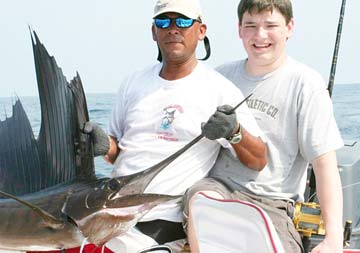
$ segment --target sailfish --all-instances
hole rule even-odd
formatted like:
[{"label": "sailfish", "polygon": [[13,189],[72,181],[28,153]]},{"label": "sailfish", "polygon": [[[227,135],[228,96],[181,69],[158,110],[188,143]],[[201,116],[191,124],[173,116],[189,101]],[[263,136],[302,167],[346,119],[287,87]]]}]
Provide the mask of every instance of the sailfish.
[{"label": "sailfish", "polygon": [[137,174],[114,178],[96,178],[92,142],[89,135],[82,132],[82,127],[89,119],[85,95],[79,73],[69,83],[56,62],[54,57],[49,54],[33,30],[31,36],[34,55],[41,110],[41,124],[38,138],[34,137],[29,120],[19,99],[14,103],[12,116],[0,122],[0,249],[32,251],[31,250],[43,251],[78,247],[85,240],[96,245],[103,245],[111,239],[126,232],[130,228],[153,207],[167,201],[179,202],[179,196],[155,194],[144,194],[144,190],[154,177],[173,160],[184,152],[200,139],[201,135],[175,153],[159,163]]}]

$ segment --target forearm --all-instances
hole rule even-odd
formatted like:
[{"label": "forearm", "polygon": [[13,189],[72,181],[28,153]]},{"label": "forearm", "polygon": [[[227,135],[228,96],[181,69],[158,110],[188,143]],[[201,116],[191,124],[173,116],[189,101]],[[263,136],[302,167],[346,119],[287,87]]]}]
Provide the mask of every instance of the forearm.
[{"label": "forearm", "polygon": [[111,136],[109,136],[109,141],[110,147],[108,152],[104,157],[106,161],[112,164],[114,163],[116,159],[119,154],[120,150],[118,146],[118,142],[116,138]]},{"label": "forearm", "polygon": [[267,162],[267,148],[264,142],[258,137],[251,135],[244,127],[242,130],[242,138],[240,142],[236,144],[232,144],[233,147],[240,161],[245,165],[251,169],[261,171],[265,166]]},{"label": "forearm", "polygon": [[240,161],[249,168],[259,171],[263,169],[267,162],[267,150],[266,146],[260,138],[253,136],[244,128],[238,123],[237,119],[232,107],[228,105],[218,106],[217,110],[201,128],[203,136],[211,140],[215,140],[221,138],[230,139],[230,142],[234,149]]},{"label": "forearm", "polygon": [[342,248],[343,238],[343,198],[342,193],[340,176],[338,171],[335,151],[332,151],[317,158],[312,162],[316,178],[317,191],[317,195],[319,199],[323,218],[325,223],[326,235],[325,239],[328,241],[333,242],[337,249]]}]

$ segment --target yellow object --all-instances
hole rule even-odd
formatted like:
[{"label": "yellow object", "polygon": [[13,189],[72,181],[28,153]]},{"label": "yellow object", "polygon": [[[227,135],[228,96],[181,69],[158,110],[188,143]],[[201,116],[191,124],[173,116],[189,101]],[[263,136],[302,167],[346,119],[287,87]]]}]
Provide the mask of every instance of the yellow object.
[{"label": "yellow object", "polygon": [[304,203],[298,201],[295,205],[294,217],[293,220],[296,230],[304,236],[310,237],[313,234],[321,235],[325,235],[325,229],[323,219],[321,215],[320,205],[314,202]]},{"label": "yellow object", "polygon": [[185,243],[181,252],[182,253],[190,253],[190,251],[191,253],[190,248],[188,243]]}]

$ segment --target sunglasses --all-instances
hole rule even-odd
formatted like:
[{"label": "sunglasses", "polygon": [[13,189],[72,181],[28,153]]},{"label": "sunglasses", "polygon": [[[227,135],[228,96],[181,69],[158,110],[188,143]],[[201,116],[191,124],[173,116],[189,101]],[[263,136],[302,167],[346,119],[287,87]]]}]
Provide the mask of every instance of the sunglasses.
[{"label": "sunglasses", "polygon": [[160,17],[154,19],[154,23],[157,28],[166,29],[170,27],[173,20],[175,20],[175,23],[178,28],[188,28],[192,26],[194,22],[201,22],[200,20],[183,17],[172,18],[166,17]]}]

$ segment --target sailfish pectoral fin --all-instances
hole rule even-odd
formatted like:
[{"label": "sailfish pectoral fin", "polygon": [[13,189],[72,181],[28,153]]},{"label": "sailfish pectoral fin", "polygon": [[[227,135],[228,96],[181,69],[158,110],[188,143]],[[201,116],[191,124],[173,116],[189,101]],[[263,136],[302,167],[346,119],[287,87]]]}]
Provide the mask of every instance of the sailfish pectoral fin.
[{"label": "sailfish pectoral fin", "polygon": [[20,203],[21,204],[26,206],[33,210],[36,213],[42,218],[46,226],[48,226],[54,229],[58,229],[63,227],[64,225],[64,221],[60,219],[58,219],[46,211],[26,201],[22,200],[19,198],[11,194],[4,192],[0,190],[0,195],[2,195],[8,198],[10,198]]}]

